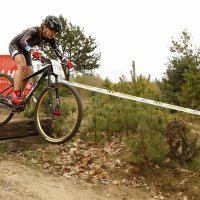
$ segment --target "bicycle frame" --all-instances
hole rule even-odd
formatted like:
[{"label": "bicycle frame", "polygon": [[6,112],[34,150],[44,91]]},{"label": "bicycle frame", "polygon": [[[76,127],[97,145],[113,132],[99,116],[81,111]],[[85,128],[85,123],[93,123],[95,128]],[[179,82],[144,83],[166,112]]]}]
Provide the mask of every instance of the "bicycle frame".
[{"label": "bicycle frame", "polygon": [[[52,76],[56,77],[55,78],[55,83],[59,82],[58,81],[58,75],[54,73],[53,68],[53,66],[50,60],[50,63],[46,64],[44,68],[41,69],[36,72],[33,73],[22,80],[23,81],[29,80],[29,79],[34,77],[40,74],[42,74],[37,81],[30,93],[25,97],[25,101],[27,101],[28,102],[31,98],[40,85],[44,80],[47,76],[48,80],[47,86],[49,89],[49,97],[50,111],[53,112],[52,94],[52,90],[50,86],[52,82],[51,77]],[[17,105],[14,105],[8,102],[7,104],[5,101],[5,99],[1,99],[0,97],[0,103],[6,103],[7,106],[12,107],[17,107]],[[60,104],[59,99],[59,92],[57,89],[56,92],[57,106],[61,105]],[[11,85],[0,92],[0,95],[4,92],[14,86],[13,85],[13,84]],[[8,96],[12,91],[7,94]]]}]

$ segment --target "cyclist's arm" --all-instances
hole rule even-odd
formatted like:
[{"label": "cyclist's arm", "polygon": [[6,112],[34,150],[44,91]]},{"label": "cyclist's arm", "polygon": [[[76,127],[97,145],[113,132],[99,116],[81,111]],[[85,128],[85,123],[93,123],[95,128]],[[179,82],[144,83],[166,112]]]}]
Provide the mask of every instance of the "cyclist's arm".
[{"label": "cyclist's arm", "polygon": [[37,35],[37,30],[35,28],[31,28],[27,30],[25,34],[20,41],[20,46],[24,49],[29,52],[32,48],[31,47],[28,42],[31,38],[35,37],[36,33]]},{"label": "cyclist's arm", "polygon": [[63,56],[62,53],[59,48],[56,42],[55,38],[52,38],[49,42],[55,53],[60,60],[62,60]]}]

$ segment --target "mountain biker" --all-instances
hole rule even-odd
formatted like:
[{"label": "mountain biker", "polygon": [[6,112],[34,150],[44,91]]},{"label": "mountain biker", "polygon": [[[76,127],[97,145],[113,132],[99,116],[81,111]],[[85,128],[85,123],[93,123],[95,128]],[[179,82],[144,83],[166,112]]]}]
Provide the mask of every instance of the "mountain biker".
[{"label": "mountain biker", "polygon": [[32,73],[32,67],[31,69],[32,64],[31,55],[34,57],[41,58],[41,56],[39,52],[33,50],[33,47],[42,44],[50,44],[58,58],[62,61],[66,61],[66,58],[62,56],[62,54],[58,47],[56,43],[55,36],[60,32],[62,27],[61,23],[57,17],[50,15],[48,16],[47,16],[43,22],[40,27],[38,26],[31,27],[19,34],[13,38],[9,45],[9,51],[11,55],[17,66],[17,70],[14,77],[14,89],[12,101],[13,104],[20,104],[25,103],[23,99],[20,95],[20,87],[23,91],[28,81],[27,81],[22,84],[22,79],[26,77]]}]

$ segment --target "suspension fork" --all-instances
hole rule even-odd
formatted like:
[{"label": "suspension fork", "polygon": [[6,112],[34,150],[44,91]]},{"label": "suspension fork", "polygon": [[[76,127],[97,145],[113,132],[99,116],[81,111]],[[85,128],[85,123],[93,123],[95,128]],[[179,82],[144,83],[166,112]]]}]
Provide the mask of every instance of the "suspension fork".
[{"label": "suspension fork", "polygon": [[[56,107],[59,111],[60,109],[60,95],[59,88],[56,88],[56,103],[57,103]],[[58,75],[56,74],[54,74],[56,84],[57,82],[58,84]]]},{"label": "suspension fork", "polygon": [[60,111],[60,95],[59,90],[60,89],[56,88],[56,105],[53,105],[52,89],[51,86],[52,82],[51,80],[51,76],[52,74],[55,78],[55,83],[59,82],[58,81],[58,75],[53,73],[49,74],[48,75],[48,81],[49,97],[50,113],[51,113],[58,116],[61,114]]},{"label": "suspension fork", "polygon": [[48,85],[49,95],[49,99],[50,113],[54,112],[53,111],[53,103],[52,92],[51,83],[52,85],[51,77],[51,73],[48,73]]}]

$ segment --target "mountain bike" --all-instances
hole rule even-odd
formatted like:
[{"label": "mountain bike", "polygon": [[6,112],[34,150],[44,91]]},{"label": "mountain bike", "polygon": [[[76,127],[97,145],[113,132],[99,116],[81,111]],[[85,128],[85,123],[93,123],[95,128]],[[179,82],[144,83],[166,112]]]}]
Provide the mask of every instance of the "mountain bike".
[{"label": "mountain bike", "polygon": [[[33,73],[29,76],[23,79],[24,82],[34,77],[38,76],[34,84],[32,89],[28,95],[24,99],[25,104],[19,105],[14,105],[11,103],[14,84],[12,78],[6,74],[0,74],[0,84],[1,88],[0,93],[0,126],[3,126],[11,120],[15,113],[23,112],[30,103],[32,98],[34,97],[35,92],[40,90],[39,88],[43,87],[37,98],[34,110],[34,121],[39,134],[47,141],[54,144],[61,144],[66,142],[70,140],[77,132],[81,124],[82,118],[82,104],[81,99],[77,91],[74,87],[70,85],[65,82],[59,81],[58,75],[54,72],[53,65],[51,59],[42,56],[40,61],[43,63],[44,67],[41,69]],[[67,64],[61,63],[62,68],[65,76],[69,71]]]}]

